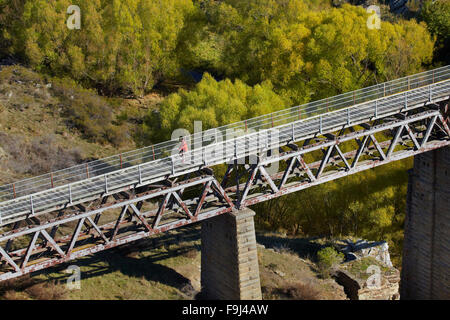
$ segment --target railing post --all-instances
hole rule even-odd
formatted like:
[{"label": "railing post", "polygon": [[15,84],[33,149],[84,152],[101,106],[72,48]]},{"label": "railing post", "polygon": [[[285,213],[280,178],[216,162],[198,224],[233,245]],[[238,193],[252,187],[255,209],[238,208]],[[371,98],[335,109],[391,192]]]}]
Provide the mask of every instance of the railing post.
[{"label": "railing post", "polygon": [[322,133],[322,115],[320,115],[319,119],[320,121],[319,132]]},{"label": "railing post", "polygon": [[432,100],[432,87],[433,86],[429,85],[429,101],[431,104]]},{"label": "railing post", "polygon": [[205,154],[205,147],[203,147],[202,150],[202,159],[203,165],[205,165],[206,167]]},{"label": "railing post", "polygon": [[375,118],[377,118],[378,114],[378,100],[375,100]]},{"label": "railing post", "polygon": [[294,125],[294,121],[292,124],[292,140],[294,143],[295,139],[295,132],[294,129],[295,131]]},{"label": "railing post", "polygon": [[173,160],[174,156],[169,157],[171,158],[172,166],[172,175],[176,174],[175,173],[175,171],[174,158]]},{"label": "railing post", "polygon": [[31,210],[31,214],[34,215],[34,210],[33,199],[33,195],[30,195],[30,200]]},{"label": "railing post", "polygon": [[105,193],[108,193],[108,185],[107,174],[104,175],[105,185]]},{"label": "railing post", "polygon": [[71,205],[73,201],[72,196],[71,184],[68,185],[69,191],[69,202]]},{"label": "railing post", "polygon": [[54,188],[53,174],[51,171],[50,175],[51,179],[51,188]]},{"label": "railing post", "polygon": [[139,184],[142,184],[142,176],[141,169],[141,165],[138,165],[138,169],[139,179]]},{"label": "railing post", "polygon": [[122,154],[120,154],[120,168],[122,169],[123,168],[122,161]]},{"label": "railing post", "polygon": [[152,145],[153,159],[154,161],[155,159],[155,155],[154,146]]},{"label": "railing post", "polygon": [[347,124],[349,127],[350,123],[350,112],[348,107],[347,109]]},{"label": "railing post", "polygon": [[13,184],[13,190],[14,198],[16,198],[15,184],[14,182]]},{"label": "railing post", "polygon": [[85,164],[86,170],[87,179],[89,179],[89,172],[88,163]]}]

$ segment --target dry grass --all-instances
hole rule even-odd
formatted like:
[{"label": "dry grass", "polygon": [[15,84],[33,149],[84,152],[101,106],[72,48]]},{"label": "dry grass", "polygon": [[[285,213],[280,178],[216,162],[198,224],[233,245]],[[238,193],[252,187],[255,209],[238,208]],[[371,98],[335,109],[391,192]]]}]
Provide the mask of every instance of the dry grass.
[{"label": "dry grass", "polygon": [[66,288],[62,285],[58,285],[55,281],[43,282],[37,282],[37,280],[30,277],[30,274],[22,277],[8,280],[0,282],[0,298],[6,300],[23,300],[27,299],[40,300],[60,300],[65,298],[66,294]]},{"label": "dry grass", "polygon": [[35,280],[31,278],[29,274],[26,275],[18,278],[5,280],[5,281],[0,282],[0,295],[3,296],[8,292],[10,291],[19,290],[17,291],[23,290],[35,284],[36,282]]},{"label": "dry grass", "polygon": [[54,282],[44,282],[42,283],[36,284],[26,289],[25,291],[32,299],[39,300],[60,300],[64,299],[66,294],[66,290],[63,285],[59,285]]},{"label": "dry grass", "polygon": [[311,285],[302,283],[298,283],[288,284],[284,287],[278,289],[279,293],[286,296],[287,298],[295,300],[320,300],[320,292],[316,288]]},{"label": "dry grass", "polygon": [[7,300],[23,300],[23,298],[21,294],[13,290],[7,290],[2,297],[2,299]]},{"label": "dry grass", "polygon": [[195,249],[190,249],[182,253],[182,257],[183,256],[190,259],[195,259],[197,257],[198,253],[199,252]]}]

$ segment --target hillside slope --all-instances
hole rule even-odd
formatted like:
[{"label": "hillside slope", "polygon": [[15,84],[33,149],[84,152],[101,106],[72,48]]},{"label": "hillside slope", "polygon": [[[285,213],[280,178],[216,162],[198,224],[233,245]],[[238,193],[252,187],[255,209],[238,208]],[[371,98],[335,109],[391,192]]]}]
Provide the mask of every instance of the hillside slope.
[{"label": "hillside slope", "polygon": [[142,118],[154,104],[162,99],[155,94],[139,101],[119,98],[110,99],[98,96],[95,92],[82,88],[72,81],[56,79],[41,75],[19,65],[7,66],[0,66],[0,184],[8,183],[25,177],[57,170],[80,162],[103,157],[136,148],[135,138]]},{"label": "hillside slope", "polygon": [[[0,299],[66,299],[75,300],[84,299],[88,300],[169,299],[194,299],[201,298],[200,269],[200,225],[195,225],[172,231],[98,254],[78,259],[60,266],[35,274],[31,278],[27,276],[18,279],[0,283]],[[320,279],[311,260],[302,258],[294,251],[285,246],[278,247],[275,241],[272,248],[258,245],[258,253],[263,299],[279,299],[312,300],[331,299],[336,300],[347,299],[343,289],[332,279]],[[68,266],[79,266],[81,273],[80,290],[67,288],[66,284],[71,274],[66,271]],[[261,237],[267,240],[275,234],[262,234]]]}]

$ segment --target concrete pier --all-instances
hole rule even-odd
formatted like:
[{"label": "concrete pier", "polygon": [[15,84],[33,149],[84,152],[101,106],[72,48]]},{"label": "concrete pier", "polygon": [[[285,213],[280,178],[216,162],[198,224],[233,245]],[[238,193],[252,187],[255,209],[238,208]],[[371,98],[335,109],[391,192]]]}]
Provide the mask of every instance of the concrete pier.
[{"label": "concrete pier", "polygon": [[254,223],[253,218],[255,214],[251,209],[245,209],[222,215],[206,220],[202,224],[201,273],[202,296],[207,299],[236,300],[240,299],[245,300],[262,300]]},{"label": "concrete pier", "polygon": [[401,299],[450,299],[450,146],[417,155],[414,160],[414,167],[410,173],[408,188],[403,255],[400,295]]}]

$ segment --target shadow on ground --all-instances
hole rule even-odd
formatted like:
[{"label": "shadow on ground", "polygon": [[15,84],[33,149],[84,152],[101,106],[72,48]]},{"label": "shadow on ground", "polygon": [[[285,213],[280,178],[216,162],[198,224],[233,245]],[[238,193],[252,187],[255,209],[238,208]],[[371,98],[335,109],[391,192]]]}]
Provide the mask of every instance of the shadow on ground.
[{"label": "shadow on ground", "polygon": [[[182,256],[194,251],[200,251],[201,230],[199,225],[194,225],[158,235],[151,238],[143,239],[115,248],[60,265],[48,270],[39,271],[33,274],[33,284],[43,283],[49,280],[64,284],[72,274],[63,272],[73,263],[82,269],[82,279],[87,279],[97,277],[117,271],[130,277],[143,278],[149,281],[157,282],[178,289],[189,298],[200,300],[206,299],[201,292],[195,291],[190,280],[175,270],[160,263],[166,259]],[[279,252],[288,251],[295,254],[304,259],[314,260],[315,256],[321,245],[312,241],[318,238],[287,238],[280,235],[261,232],[256,232],[257,243],[264,245],[268,249],[273,249]],[[47,275],[45,279],[34,277],[43,274]],[[146,251],[146,256],[139,255],[142,251]],[[166,250],[151,250],[162,248]]]},{"label": "shadow on ground", "polygon": [[[168,232],[156,237],[139,240],[130,244],[125,245],[102,252],[54,267],[52,270],[44,270],[33,273],[32,277],[42,274],[54,273],[46,279],[36,280],[33,284],[45,282],[49,280],[61,283],[65,283],[72,274],[64,272],[70,264],[75,264],[82,269],[82,278],[87,279],[100,276],[118,271],[125,275],[132,277],[143,278],[149,281],[153,281],[176,288],[186,295],[193,297],[196,293],[192,286],[191,281],[171,268],[158,263],[166,259],[184,255],[194,250],[199,251],[201,247],[194,242],[200,239],[199,228],[192,227],[190,228],[183,228],[176,232]],[[141,251],[146,251],[151,253],[143,258],[138,256]],[[164,251],[150,249],[162,247],[166,247]],[[181,242],[187,243],[181,247],[174,245]]]},{"label": "shadow on ground", "polygon": [[319,239],[321,237],[305,238],[288,238],[271,234],[267,234],[259,232],[256,232],[257,243],[264,245],[268,249],[270,248],[276,251],[282,251],[287,250],[297,254],[300,258],[305,259],[309,259],[314,261],[317,253],[323,246],[319,244],[312,241]]}]

